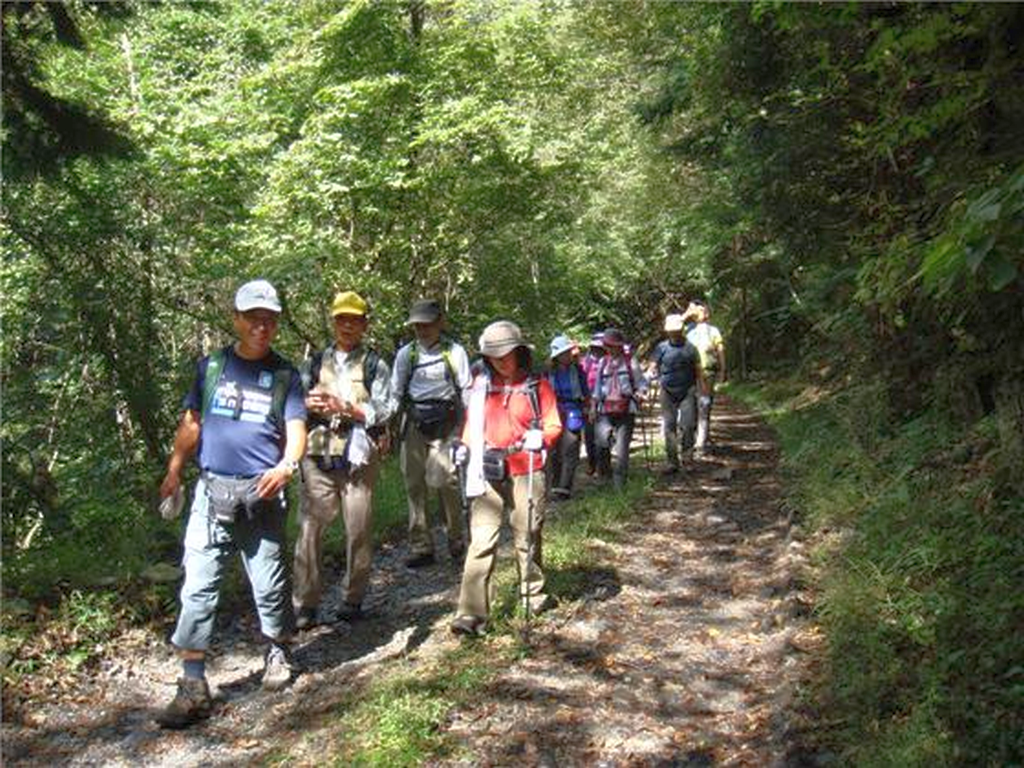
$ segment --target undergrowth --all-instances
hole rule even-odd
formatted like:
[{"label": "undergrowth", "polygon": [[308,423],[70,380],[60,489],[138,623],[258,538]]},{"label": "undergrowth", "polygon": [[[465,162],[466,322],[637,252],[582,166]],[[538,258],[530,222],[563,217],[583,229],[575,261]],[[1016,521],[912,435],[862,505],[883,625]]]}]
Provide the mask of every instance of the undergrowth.
[{"label": "undergrowth", "polygon": [[817,693],[823,718],[838,725],[819,739],[851,765],[1022,765],[1024,755],[1024,499],[1000,478],[1008,476],[991,417],[966,428],[954,426],[936,410],[900,421],[870,408],[874,394],[870,386],[808,396],[808,389],[790,383],[767,390],[742,389],[734,393],[757,406],[778,431],[783,449],[783,469],[791,502],[821,544],[816,558],[823,563],[818,617],[828,638],[827,673]]}]

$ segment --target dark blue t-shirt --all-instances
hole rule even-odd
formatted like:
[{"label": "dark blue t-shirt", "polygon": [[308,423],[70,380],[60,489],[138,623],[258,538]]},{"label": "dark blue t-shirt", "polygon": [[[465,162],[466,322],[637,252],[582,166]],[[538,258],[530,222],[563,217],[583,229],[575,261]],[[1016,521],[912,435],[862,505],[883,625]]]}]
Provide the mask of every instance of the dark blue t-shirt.
[{"label": "dark blue t-shirt", "polygon": [[[282,457],[285,438],[285,421],[307,418],[300,375],[288,361],[273,352],[262,360],[249,361],[237,356],[229,346],[209,410],[202,422],[197,458],[200,467],[218,474],[250,476],[261,474],[276,465]],[[184,399],[183,408],[201,413],[205,378],[209,356],[198,362],[195,381]],[[290,378],[284,405],[283,421],[274,418],[271,412],[276,370],[290,370]]]},{"label": "dark blue t-shirt", "polygon": [[653,358],[658,366],[660,384],[664,391],[675,397],[683,397],[696,383],[696,373],[700,358],[699,352],[694,345],[684,339],[678,343],[674,343],[668,340],[661,341],[655,349]]}]

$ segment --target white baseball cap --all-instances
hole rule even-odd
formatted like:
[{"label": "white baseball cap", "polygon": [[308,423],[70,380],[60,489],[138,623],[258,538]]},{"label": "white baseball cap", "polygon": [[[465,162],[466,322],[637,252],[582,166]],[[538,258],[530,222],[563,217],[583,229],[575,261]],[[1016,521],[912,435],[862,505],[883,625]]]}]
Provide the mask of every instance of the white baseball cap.
[{"label": "white baseball cap", "polygon": [[243,284],[236,293],[235,300],[235,307],[237,311],[244,312],[254,309],[266,309],[279,314],[282,310],[281,304],[276,290],[267,280],[255,280]]}]

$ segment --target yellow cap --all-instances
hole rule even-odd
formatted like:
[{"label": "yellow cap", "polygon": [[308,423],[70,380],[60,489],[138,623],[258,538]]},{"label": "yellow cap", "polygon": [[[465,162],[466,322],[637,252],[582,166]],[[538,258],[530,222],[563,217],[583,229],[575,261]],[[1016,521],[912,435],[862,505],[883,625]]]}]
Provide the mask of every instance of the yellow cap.
[{"label": "yellow cap", "polygon": [[344,314],[364,316],[368,313],[368,303],[358,294],[351,291],[345,291],[337,294],[334,299],[331,308],[332,317]]}]

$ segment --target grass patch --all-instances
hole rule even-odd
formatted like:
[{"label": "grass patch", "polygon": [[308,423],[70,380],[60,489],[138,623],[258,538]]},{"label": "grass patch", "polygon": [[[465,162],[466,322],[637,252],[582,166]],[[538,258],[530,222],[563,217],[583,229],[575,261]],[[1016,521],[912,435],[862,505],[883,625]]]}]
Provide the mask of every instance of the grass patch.
[{"label": "grass patch", "polygon": [[878,389],[868,385],[806,401],[803,388],[791,385],[766,393],[734,388],[733,395],[757,406],[779,432],[788,496],[804,522],[824,542],[815,555],[821,569],[818,616],[829,640],[827,672],[817,693],[820,707],[840,725],[821,738],[850,765],[1020,765],[1024,758],[1024,638],[1024,500],[999,479],[1004,473],[990,420],[959,430],[934,410],[903,421],[893,419],[881,404],[872,412]]},{"label": "grass patch", "polygon": [[378,676],[367,690],[347,706],[334,728],[347,735],[338,742],[339,751],[332,756],[333,765],[386,766],[415,766],[427,759],[449,756],[457,752],[457,745],[442,729],[443,723],[454,709],[469,705],[494,675],[512,661],[512,646],[500,639],[496,641],[464,644],[426,670],[405,665]]}]

